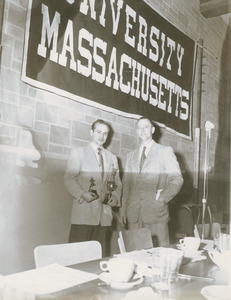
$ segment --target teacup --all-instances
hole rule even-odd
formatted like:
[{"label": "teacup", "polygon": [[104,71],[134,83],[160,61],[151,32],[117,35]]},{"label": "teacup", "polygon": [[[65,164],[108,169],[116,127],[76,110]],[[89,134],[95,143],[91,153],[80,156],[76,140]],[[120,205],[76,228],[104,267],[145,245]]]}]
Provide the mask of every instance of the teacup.
[{"label": "teacup", "polygon": [[184,256],[188,257],[192,257],[196,255],[198,248],[199,250],[200,242],[200,238],[194,237],[186,237],[184,238],[179,240],[180,243],[183,251],[184,251]]},{"label": "teacup", "polygon": [[223,269],[230,269],[230,263],[229,263],[231,259],[231,251],[227,250],[220,251],[214,250],[212,251],[208,251],[208,253],[213,262],[218,266]]},{"label": "teacup", "polygon": [[131,260],[123,258],[113,258],[107,261],[101,261],[100,263],[100,267],[102,271],[108,271],[110,275],[110,280],[114,282],[128,282],[131,278],[133,275],[133,274],[135,267],[135,263]]}]

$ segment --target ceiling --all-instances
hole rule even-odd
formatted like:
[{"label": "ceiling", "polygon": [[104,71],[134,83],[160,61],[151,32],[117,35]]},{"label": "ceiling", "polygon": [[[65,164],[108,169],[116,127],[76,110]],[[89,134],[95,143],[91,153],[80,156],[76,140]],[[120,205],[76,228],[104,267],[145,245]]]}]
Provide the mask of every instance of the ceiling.
[{"label": "ceiling", "polygon": [[231,0],[200,0],[200,12],[205,18],[209,18],[217,16],[219,16],[231,13]]}]

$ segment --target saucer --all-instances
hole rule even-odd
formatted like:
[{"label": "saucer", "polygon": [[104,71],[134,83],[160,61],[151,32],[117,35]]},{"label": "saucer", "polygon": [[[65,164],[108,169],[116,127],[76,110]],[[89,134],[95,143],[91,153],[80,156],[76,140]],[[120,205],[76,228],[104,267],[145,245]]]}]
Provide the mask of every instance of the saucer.
[{"label": "saucer", "polygon": [[[188,255],[184,254],[184,257],[190,258],[192,259],[200,255],[205,251],[203,250],[198,250],[193,253],[194,254]],[[183,248],[181,244],[177,244],[176,247],[179,251],[180,250],[184,251],[184,246]]]},{"label": "saucer", "polygon": [[185,257],[189,258],[194,259],[201,255],[203,252],[203,250],[199,250],[190,255],[188,254],[184,254]]},{"label": "saucer", "polygon": [[121,282],[111,281],[111,278],[110,273],[106,272],[103,272],[99,275],[99,279],[103,281],[109,285],[113,288],[115,289],[124,290],[129,289],[143,282],[143,277],[135,279],[134,278],[127,282]]},{"label": "saucer", "polygon": [[206,287],[202,288],[201,293],[206,299],[211,300],[231,300],[231,287],[227,285],[212,285],[208,286],[204,286]]}]

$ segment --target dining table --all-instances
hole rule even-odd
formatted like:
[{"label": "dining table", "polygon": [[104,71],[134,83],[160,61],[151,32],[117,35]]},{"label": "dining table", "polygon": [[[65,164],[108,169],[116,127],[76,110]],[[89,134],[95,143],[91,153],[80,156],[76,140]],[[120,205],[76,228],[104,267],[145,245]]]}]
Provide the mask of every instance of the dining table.
[{"label": "dining table", "polygon": [[[155,291],[155,297],[151,297],[150,300],[161,299],[177,299],[181,300],[186,299],[201,300],[206,299],[201,293],[202,289],[208,286],[215,285],[227,287],[229,284],[229,277],[228,270],[219,268],[210,258],[206,251],[203,255],[203,259],[194,261],[189,259],[183,259],[179,272],[178,280],[170,286],[170,289],[166,291]],[[138,291],[142,288],[151,288],[151,277],[144,277],[144,280],[138,285],[134,286],[129,289],[121,289],[113,288],[108,284],[98,278],[94,280],[84,283],[53,293],[45,295],[37,295],[36,300],[75,300],[112,300],[127,299],[128,292],[133,291]],[[100,268],[100,261],[104,260],[108,260],[112,257],[108,257],[97,260],[90,261],[70,266],[69,267],[74,269],[101,275],[102,271]],[[147,300],[145,295],[139,299]]]}]

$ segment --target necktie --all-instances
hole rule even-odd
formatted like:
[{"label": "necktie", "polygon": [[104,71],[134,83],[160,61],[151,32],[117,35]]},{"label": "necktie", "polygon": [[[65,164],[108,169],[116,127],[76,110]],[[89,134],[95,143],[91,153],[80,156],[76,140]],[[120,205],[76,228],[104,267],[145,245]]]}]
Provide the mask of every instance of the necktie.
[{"label": "necktie", "polygon": [[141,172],[144,162],[146,158],[145,151],[146,150],[146,146],[144,146],[142,152],[140,160],[140,172]]},{"label": "necktie", "polygon": [[100,148],[96,149],[98,150],[99,162],[101,169],[101,174],[103,180],[104,172],[104,163],[102,153],[102,149]]}]

